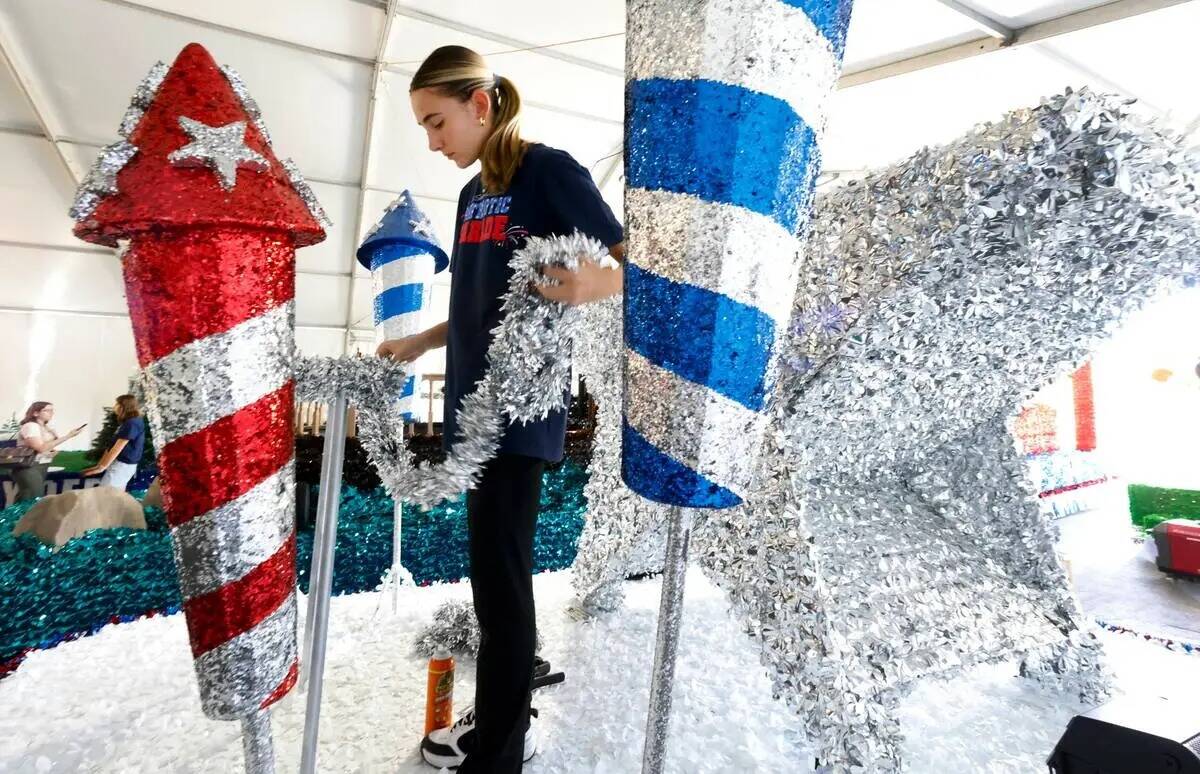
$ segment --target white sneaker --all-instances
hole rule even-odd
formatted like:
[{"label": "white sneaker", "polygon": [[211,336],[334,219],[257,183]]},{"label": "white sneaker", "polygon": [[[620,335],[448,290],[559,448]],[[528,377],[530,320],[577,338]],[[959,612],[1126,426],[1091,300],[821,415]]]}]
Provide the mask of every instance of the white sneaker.
[{"label": "white sneaker", "polygon": [[[475,738],[475,711],[471,707],[449,728],[436,729],[423,738],[421,745],[421,753],[427,763],[437,768],[458,768],[474,746]],[[523,761],[529,761],[537,752],[537,736],[534,724],[537,714],[537,709],[531,709],[530,725],[525,733],[524,742]]]}]

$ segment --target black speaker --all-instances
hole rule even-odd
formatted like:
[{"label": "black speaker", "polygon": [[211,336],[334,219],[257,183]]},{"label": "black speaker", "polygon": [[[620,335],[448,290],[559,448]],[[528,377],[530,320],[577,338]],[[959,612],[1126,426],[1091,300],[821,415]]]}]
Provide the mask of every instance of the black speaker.
[{"label": "black speaker", "polygon": [[1052,774],[1200,774],[1200,714],[1197,705],[1184,706],[1161,699],[1123,697],[1116,699],[1071,720],[1047,762]]}]

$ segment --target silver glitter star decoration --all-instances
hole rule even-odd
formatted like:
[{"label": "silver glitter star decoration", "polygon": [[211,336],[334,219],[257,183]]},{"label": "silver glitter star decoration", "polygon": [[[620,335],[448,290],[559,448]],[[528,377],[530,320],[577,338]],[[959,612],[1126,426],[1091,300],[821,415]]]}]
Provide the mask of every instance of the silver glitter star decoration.
[{"label": "silver glitter star decoration", "polygon": [[178,122],[191,139],[190,143],[170,154],[167,159],[176,166],[206,166],[214,171],[222,188],[227,192],[235,188],[238,169],[245,169],[260,173],[269,170],[269,163],[265,157],[248,147],[245,142],[246,122],[240,121],[217,127],[210,126],[181,115]]},{"label": "silver glitter star decoration", "polygon": [[[1017,111],[942,148],[932,148],[821,197],[806,241],[787,342],[769,428],[747,500],[737,508],[699,513],[692,537],[696,560],[725,591],[735,614],[758,645],[776,696],[788,702],[823,773],[902,771],[900,701],[920,680],[950,677],[977,664],[1010,659],[1021,675],[1087,704],[1101,702],[1109,687],[1097,629],[1079,605],[1056,551],[1054,533],[1011,436],[1013,411],[1035,390],[1074,370],[1128,313],[1195,276],[1200,260],[1200,159],[1187,155],[1179,138],[1140,118],[1125,101],[1084,90],[1054,97],[1035,109]],[[589,482],[587,522],[573,570],[580,611],[594,614],[620,606],[619,581],[663,556],[661,517],[594,497]],[[618,480],[619,456],[594,449],[592,479]],[[612,399],[620,394],[588,379],[589,392]],[[596,444],[607,430],[603,404]]]}]

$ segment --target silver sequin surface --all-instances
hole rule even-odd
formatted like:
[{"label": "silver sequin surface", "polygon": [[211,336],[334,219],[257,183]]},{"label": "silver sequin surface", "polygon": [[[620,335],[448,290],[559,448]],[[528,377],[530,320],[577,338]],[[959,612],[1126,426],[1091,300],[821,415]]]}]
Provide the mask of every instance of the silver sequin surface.
[{"label": "silver sequin surface", "polygon": [[[804,259],[769,428],[748,503],[735,509],[701,514],[692,543],[706,569],[728,591],[734,609],[760,644],[777,692],[797,710],[814,752],[832,772],[899,770],[898,701],[917,678],[951,674],[980,662],[1018,658],[1024,674],[1087,701],[1100,701],[1108,688],[1101,649],[1073,595],[1008,428],[1015,409],[1033,391],[1074,369],[1128,312],[1200,272],[1200,166],[1175,137],[1143,121],[1121,100],[1083,91],[1067,93],[828,194],[819,202]],[[634,515],[591,511],[577,564],[589,578],[622,578],[650,523]]]}]

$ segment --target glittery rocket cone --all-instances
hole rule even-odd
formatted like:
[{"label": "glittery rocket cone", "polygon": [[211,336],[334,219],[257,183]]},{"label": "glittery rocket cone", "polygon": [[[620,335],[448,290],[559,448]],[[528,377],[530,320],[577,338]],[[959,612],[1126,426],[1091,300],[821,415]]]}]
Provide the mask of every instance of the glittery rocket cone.
[{"label": "glittery rocket cone", "polygon": [[819,167],[819,148],[827,104],[839,74],[852,0],[632,0],[627,6],[627,74],[625,334],[626,354],[622,474],[629,487],[650,500],[677,506],[719,508],[737,505],[744,496],[760,449],[780,338],[785,334],[796,284],[798,239],[804,235]]},{"label": "glittery rocket cone", "polygon": [[[421,331],[421,314],[429,305],[429,291],[434,275],[447,267],[449,259],[438,243],[429,219],[416,205],[408,191],[404,191],[388,207],[381,219],[367,235],[357,252],[358,262],[371,271],[374,296],[374,318],[377,334],[385,340],[413,335]],[[411,414],[418,374],[411,371],[402,393],[399,409],[408,418]]]},{"label": "glittery rocket cone", "polygon": [[294,483],[292,423],[294,248],[323,240],[322,212],[293,166],[275,158],[256,106],[233,71],[218,68],[204,47],[191,43],[169,68],[158,64],[139,88],[121,129],[124,140],[105,149],[79,193],[73,213],[79,238],[111,246],[128,239],[121,261],[148,412],[160,447],[158,461],[202,705],[207,715],[219,719],[261,718],[258,712],[286,694],[296,679]]}]

